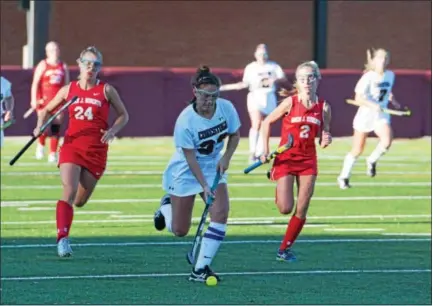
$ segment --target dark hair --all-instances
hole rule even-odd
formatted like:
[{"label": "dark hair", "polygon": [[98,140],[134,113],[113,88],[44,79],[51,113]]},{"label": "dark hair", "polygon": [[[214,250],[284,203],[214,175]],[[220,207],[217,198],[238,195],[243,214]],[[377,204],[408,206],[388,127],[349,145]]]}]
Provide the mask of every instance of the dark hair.
[{"label": "dark hair", "polygon": [[[210,72],[210,68],[207,66],[203,65],[196,70],[196,73],[191,80],[191,84],[193,88],[197,88],[201,85],[206,84],[214,85],[218,87],[222,86],[221,85],[221,80],[214,74]],[[195,97],[189,102],[191,103],[195,103],[196,101],[196,97]]]}]

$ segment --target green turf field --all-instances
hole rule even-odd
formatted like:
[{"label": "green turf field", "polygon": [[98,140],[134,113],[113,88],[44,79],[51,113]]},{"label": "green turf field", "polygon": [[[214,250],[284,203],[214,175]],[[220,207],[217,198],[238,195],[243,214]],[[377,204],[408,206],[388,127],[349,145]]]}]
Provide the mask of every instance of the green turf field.
[{"label": "green turf field", "polygon": [[241,172],[247,164],[247,140],[243,139],[230,167],[229,188],[232,205],[227,236],[213,265],[214,270],[221,273],[223,280],[216,288],[186,281],[190,268],[185,259],[203,207],[201,200],[196,202],[194,223],[188,237],[174,238],[166,232],[156,232],[153,227],[153,214],[162,195],[161,174],[173,149],[171,138],[117,140],[112,144],[107,172],[100,182],[90,202],[83,209],[76,209],[71,235],[74,258],[60,260],[55,253],[55,204],[61,192],[58,170],[55,166],[33,159],[34,146],[11,168],[7,162],[24,145],[24,140],[7,139],[1,159],[1,299],[4,304],[281,304],[431,304],[431,138],[395,141],[391,150],[378,165],[378,176],[372,179],[365,175],[365,157],[374,147],[376,140],[370,139],[365,153],[355,166],[351,190],[340,190],[335,183],[343,157],[350,148],[350,139],[336,139],[331,147],[319,151],[320,174],[306,225],[294,248],[299,260],[295,263],[275,262],[275,254],[285,230],[288,218],[279,214],[273,202],[274,184],[265,177],[266,168],[259,169],[247,176]]}]

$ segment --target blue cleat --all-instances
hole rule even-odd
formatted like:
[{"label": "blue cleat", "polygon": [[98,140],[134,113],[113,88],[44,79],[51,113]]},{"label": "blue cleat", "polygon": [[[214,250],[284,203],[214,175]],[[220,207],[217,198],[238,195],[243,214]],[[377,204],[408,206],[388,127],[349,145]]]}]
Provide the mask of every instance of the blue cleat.
[{"label": "blue cleat", "polygon": [[277,261],[281,261],[292,262],[296,261],[296,257],[292,250],[289,248],[288,248],[284,250],[283,251],[279,250],[276,257]]}]

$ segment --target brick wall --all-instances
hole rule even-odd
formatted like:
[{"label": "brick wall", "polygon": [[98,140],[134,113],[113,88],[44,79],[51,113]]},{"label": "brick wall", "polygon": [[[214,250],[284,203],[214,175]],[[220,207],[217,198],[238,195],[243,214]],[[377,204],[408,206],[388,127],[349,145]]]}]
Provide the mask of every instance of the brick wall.
[{"label": "brick wall", "polygon": [[[236,68],[242,68],[252,59],[255,46],[263,41],[269,45],[271,57],[286,68],[293,68],[297,63],[312,58],[312,44],[313,4],[308,1],[128,1],[105,1],[103,5],[97,1],[52,1],[50,38],[61,43],[63,58],[72,65],[80,51],[87,45],[94,44],[102,50],[106,66],[144,66],[193,67],[205,63],[212,66]],[[382,46],[392,51],[392,66],[396,68],[431,69],[431,3],[427,1],[414,1],[329,1],[329,24],[328,57],[329,68],[361,68],[365,58],[365,49],[370,46]],[[19,1],[1,1],[1,65],[21,65],[22,46],[26,41],[25,13],[17,9]]]}]

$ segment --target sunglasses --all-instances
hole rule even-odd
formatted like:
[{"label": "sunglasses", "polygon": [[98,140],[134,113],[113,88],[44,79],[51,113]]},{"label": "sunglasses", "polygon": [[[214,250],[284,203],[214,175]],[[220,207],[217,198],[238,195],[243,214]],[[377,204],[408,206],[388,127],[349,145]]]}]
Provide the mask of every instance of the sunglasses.
[{"label": "sunglasses", "polygon": [[212,92],[207,91],[203,89],[200,89],[196,88],[196,92],[203,96],[203,97],[207,98],[209,97],[214,99],[218,98],[220,93],[219,89],[216,90]]},{"label": "sunglasses", "polygon": [[100,68],[102,65],[102,63],[98,60],[93,60],[80,58],[79,61],[82,65],[88,67],[92,65],[96,68]]},{"label": "sunglasses", "polygon": [[317,78],[318,77],[314,74],[309,74],[307,75],[297,75],[296,78],[299,82],[304,82],[309,81],[311,82],[316,80]]}]

